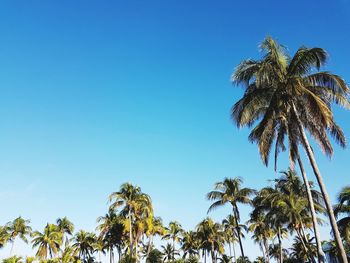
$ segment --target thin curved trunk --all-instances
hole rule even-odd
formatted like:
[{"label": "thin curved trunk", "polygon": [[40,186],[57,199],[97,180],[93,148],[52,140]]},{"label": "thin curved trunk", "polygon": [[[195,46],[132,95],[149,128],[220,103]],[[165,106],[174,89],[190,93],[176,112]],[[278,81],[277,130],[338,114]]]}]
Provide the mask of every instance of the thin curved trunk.
[{"label": "thin curved trunk", "polygon": [[235,263],[237,259],[236,258],[236,254],[235,243],[233,242],[232,246],[233,250],[233,255],[234,261]]},{"label": "thin curved trunk", "polygon": [[129,248],[130,252],[130,256],[133,257],[133,244],[132,229],[132,218],[131,218],[132,216],[130,210],[128,214],[129,220],[129,235],[130,243]]},{"label": "thin curved trunk", "polygon": [[317,222],[317,218],[315,210],[314,203],[312,196],[311,189],[303,164],[299,155],[298,154],[298,158],[297,158],[302,177],[303,177],[304,184],[306,189],[309,207],[311,214],[314,232],[317,249],[318,258],[318,262],[320,263],[324,263],[325,261],[325,255],[322,249],[321,240]]},{"label": "thin curved trunk", "polygon": [[281,233],[281,229],[282,228],[278,227],[278,233],[277,233],[279,245],[279,263],[283,263],[283,253],[282,244]]},{"label": "thin curved trunk", "polygon": [[238,208],[236,204],[235,203],[233,211],[234,213],[236,223],[236,227],[239,243],[240,244],[241,256],[244,258],[245,257],[242,243],[241,236],[241,232],[239,226],[238,217],[236,216],[238,216],[236,211],[238,211]]},{"label": "thin curved trunk", "polygon": [[269,251],[269,247],[268,240],[266,239],[264,239],[264,245],[266,253],[266,258],[265,256],[266,263],[269,263],[269,258],[270,260],[269,256],[270,258]]},{"label": "thin curved trunk", "polygon": [[259,244],[261,248],[263,254],[263,258],[267,259],[266,258],[266,255],[264,246],[263,241],[260,241]]},{"label": "thin curved trunk", "polygon": [[334,214],[333,208],[324,182],[315,159],[314,155],[308,140],[304,129],[301,121],[297,113],[296,107],[292,102],[292,107],[297,120],[298,127],[300,132],[302,141],[314,173],[319,185],[322,194],[325,202],[328,214],[332,229],[335,240],[340,253],[341,258],[344,263],[348,263],[347,257],[338,228],[336,220]]},{"label": "thin curved trunk", "polygon": [[310,262],[310,263],[314,263],[315,261],[312,255],[309,255],[308,251],[309,251],[305,243],[306,240],[305,235],[306,234],[302,233],[299,229],[296,229],[297,236],[298,236],[301,242],[305,252],[308,256],[308,258]]},{"label": "thin curved trunk", "polygon": [[10,253],[10,257],[12,257],[14,248],[15,239],[14,239],[11,245]]},{"label": "thin curved trunk", "polygon": [[151,251],[151,249],[153,242],[153,235],[151,234],[149,239],[149,243],[147,251],[147,257],[145,258],[148,258]]},{"label": "thin curved trunk", "polygon": [[233,262],[232,257],[232,252],[231,243],[229,240],[228,245],[229,245],[229,249],[230,261]]}]

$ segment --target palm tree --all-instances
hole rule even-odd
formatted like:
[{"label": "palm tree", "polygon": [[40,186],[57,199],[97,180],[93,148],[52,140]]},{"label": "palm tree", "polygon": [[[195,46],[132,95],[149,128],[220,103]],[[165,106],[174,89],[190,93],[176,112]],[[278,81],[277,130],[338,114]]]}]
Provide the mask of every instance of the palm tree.
[{"label": "palm tree", "polygon": [[334,211],[336,216],[338,217],[341,215],[345,215],[345,216],[338,220],[337,224],[338,224],[340,232],[346,243],[347,242],[350,248],[350,186],[345,186],[338,195],[337,200],[338,198],[338,204],[335,205]]},{"label": "palm tree", "polygon": [[216,262],[217,260],[217,254],[223,254],[224,252],[224,244],[225,242],[224,237],[222,233],[222,225],[218,223],[215,223],[212,219],[208,218],[200,222],[197,226],[197,232],[198,238],[200,241],[200,247],[203,251],[203,253],[206,257],[207,252],[211,254],[212,262]]},{"label": "palm tree", "polygon": [[162,223],[162,219],[159,217],[155,217],[152,215],[146,219],[146,235],[149,239],[149,243],[147,248],[146,257],[148,258],[149,253],[150,253],[153,246],[153,240],[154,236],[159,235],[157,236],[162,236],[164,235],[166,231]]},{"label": "palm tree", "polygon": [[6,244],[10,237],[9,232],[8,234],[8,229],[5,225],[5,228],[4,226],[0,226],[0,248],[2,248]]},{"label": "palm tree", "polygon": [[9,235],[8,239],[12,244],[10,252],[10,256],[12,255],[16,238],[18,237],[24,241],[25,243],[29,243],[27,238],[31,233],[32,229],[31,228],[28,224],[30,223],[30,220],[25,220],[20,216],[11,222],[7,222],[6,228]]},{"label": "palm tree", "polygon": [[[58,227],[58,231],[62,233],[62,242],[63,244],[64,240],[65,235],[70,236],[73,234],[74,230],[74,224],[66,217],[62,217],[64,218],[58,218],[56,221]],[[68,240],[68,237],[66,237],[66,240]]]},{"label": "palm tree", "polygon": [[183,252],[183,257],[186,258],[188,254],[189,257],[193,256],[198,255],[199,243],[198,236],[196,232],[192,231],[184,231],[182,235],[181,242],[181,249]]},{"label": "palm tree", "polygon": [[175,246],[175,242],[179,242],[180,240],[181,235],[183,232],[183,230],[181,224],[175,221],[171,221],[169,224],[168,228],[166,228],[165,235],[164,233],[163,239],[170,239],[172,240],[173,252],[173,256],[172,260],[175,260],[175,253],[176,249]]},{"label": "palm tree", "polygon": [[254,190],[247,188],[241,188],[242,180],[241,178],[236,178],[232,179],[226,178],[221,182],[216,183],[213,190],[207,194],[207,199],[215,202],[208,208],[208,213],[214,209],[225,204],[230,203],[232,207],[234,216],[236,220],[236,224],[237,228],[236,228],[241,251],[241,254],[244,258],[244,252],[241,237],[241,232],[239,228],[240,215],[238,207],[238,204],[251,204],[250,196],[254,193]]},{"label": "palm tree", "polygon": [[163,257],[164,262],[170,262],[174,261],[174,257],[175,255],[179,255],[179,253],[175,250],[173,245],[169,243],[167,243],[165,247],[164,245],[161,246],[163,251],[162,254],[163,252],[164,259]]},{"label": "palm tree", "polygon": [[33,241],[32,239],[33,248],[38,247],[38,249],[36,255],[39,259],[47,260],[49,254],[51,259],[53,256],[57,255],[60,249],[60,247],[62,243],[62,234],[59,230],[57,226],[53,224],[47,224],[43,232],[43,233],[36,231],[33,233]]},{"label": "palm tree", "polygon": [[94,245],[96,241],[96,237],[95,234],[81,230],[80,231],[76,233],[73,239],[73,243],[72,247],[73,247],[76,253],[78,253],[79,258],[84,262],[88,262],[92,257],[94,250]]},{"label": "palm tree", "polygon": [[22,257],[14,256],[7,258],[2,260],[2,263],[24,263],[22,259]]},{"label": "palm tree", "polygon": [[109,209],[108,213],[104,216],[98,218],[97,221],[100,224],[96,227],[99,232],[99,238],[107,250],[109,250],[110,263],[112,263],[114,254],[112,249],[117,248],[119,255],[119,260],[120,258],[121,251],[123,244],[124,239],[125,223],[126,225],[125,219],[117,215],[113,209]]},{"label": "palm tree", "polygon": [[236,261],[235,243],[238,239],[238,233],[237,228],[239,228],[239,230],[241,238],[244,238],[243,231],[247,231],[249,229],[244,225],[243,224],[237,225],[236,217],[232,215],[228,215],[222,222],[223,228],[224,226],[224,231],[223,235],[226,242],[229,246],[229,249],[230,257],[232,256],[231,247],[232,244],[233,255],[233,259]]},{"label": "palm tree", "polygon": [[[347,262],[346,255],[339,233],[329,197],[324,182],[317,165],[315,157],[305,132],[306,129],[319,144],[322,150],[328,155],[332,155],[333,151],[331,144],[328,138],[328,133],[343,147],[345,147],[345,139],[341,128],[335,123],[331,109],[332,102],[349,109],[349,103],[348,99],[349,89],[345,83],[339,76],[326,72],[313,72],[318,70],[326,63],[327,54],[322,48],[311,48],[301,47],[291,59],[285,49],[270,37],[262,43],[261,47],[264,52],[264,57],[260,60],[244,60],[236,69],[233,78],[234,84],[246,86],[246,91],[242,99],[235,104],[232,110],[232,117],[239,127],[253,125],[256,121],[260,120],[258,124],[252,131],[249,137],[250,141],[258,143],[260,154],[263,161],[267,166],[269,153],[276,138],[275,157],[279,150],[284,150],[283,142],[286,128],[289,138],[289,146],[296,150],[289,151],[293,154],[299,153],[296,148],[299,143],[303,146],[306,151],[326,204],[328,214],[336,241],[344,262]],[[290,156],[291,161],[297,160],[298,156]]]},{"label": "palm tree", "polygon": [[294,239],[294,243],[292,244],[291,253],[292,251],[291,256],[300,262],[311,262],[309,263],[315,262],[313,258],[317,256],[317,248],[316,248],[312,238],[308,235],[304,239],[300,237],[295,237]]},{"label": "palm tree", "polygon": [[263,254],[264,261],[267,263],[269,262],[269,240],[272,239],[273,235],[273,231],[262,213],[251,213],[249,221],[248,220],[249,225],[248,229],[253,233],[252,238],[256,244],[257,243],[258,243],[260,247]]},{"label": "palm tree", "polygon": [[110,202],[112,202],[110,209],[116,209],[121,208],[121,214],[127,218],[129,222],[129,251],[131,256],[133,256],[133,249],[134,245],[133,234],[133,225],[137,210],[147,214],[153,214],[153,209],[151,199],[147,194],[141,192],[141,188],[137,186],[133,186],[131,183],[126,183],[120,186],[120,191],[112,193],[109,197]]}]

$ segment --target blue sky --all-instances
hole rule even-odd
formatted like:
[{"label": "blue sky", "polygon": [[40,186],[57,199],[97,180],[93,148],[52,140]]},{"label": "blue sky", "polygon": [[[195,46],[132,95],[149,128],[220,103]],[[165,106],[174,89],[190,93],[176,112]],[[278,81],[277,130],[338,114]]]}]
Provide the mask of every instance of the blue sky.
[{"label": "blue sky", "polygon": [[[273,36],[293,52],[301,45],[324,47],[330,53],[330,60],[326,70],[331,70],[349,80],[350,5],[347,0],[327,1],[207,1],[162,0],[130,1],[22,1],[12,0],[0,2],[0,149],[1,205],[0,224],[6,223],[19,215],[31,219],[33,228],[41,230],[46,222],[52,222],[58,217],[67,216],[75,223],[77,229],[94,230],[96,218],[106,212],[107,196],[124,182],[131,182],[138,185],[152,197],[156,212],[166,223],[170,220],[179,220],[187,230],[204,218],[209,204],[204,197],[214,183],[225,177],[243,176],[246,186],[257,188],[264,186],[275,174],[272,167],[265,168],[260,161],[256,147],[247,141],[248,130],[238,130],[231,122],[229,116],[230,107],[242,94],[242,89],[231,86],[230,76],[234,68],[242,59],[259,56],[258,45],[267,34]],[[330,193],[334,197],[343,185],[349,182],[347,163],[350,153],[337,147],[332,162],[315,152]],[[335,110],[336,117],[346,134],[350,136],[349,112]],[[219,220],[229,212],[228,208],[216,211],[212,216]],[[20,243],[16,252],[25,253],[29,249]],[[287,169],[287,161],[282,157],[279,168]],[[0,258],[9,255],[6,248],[0,252]],[[251,257],[259,253],[258,248],[253,248]]]}]

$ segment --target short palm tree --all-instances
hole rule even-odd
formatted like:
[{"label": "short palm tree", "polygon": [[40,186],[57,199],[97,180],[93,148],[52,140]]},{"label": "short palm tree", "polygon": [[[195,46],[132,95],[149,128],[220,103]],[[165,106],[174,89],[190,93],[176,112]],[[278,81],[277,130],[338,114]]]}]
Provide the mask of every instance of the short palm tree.
[{"label": "short palm tree", "polygon": [[92,259],[92,257],[94,250],[94,245],[96,241],[96,237],[95,234],[81,230],[80,231],[76,233],[73,239],[73,243],[72,246],[74,249],[75,253],[77,253],[79,258],[84,262],[88,262],[87,261]]},{"label": "short palm tree", "polygon": [[163,236],[163,239],[170,239],[172,240],[173,252],[174,252],[172,260],[175,260],[175,253],[176,249],[175,247],[175,243],[180,241],[181,235],[183,231],[181,224],[175,221],[171,221],[169,224],[168,228],[166,228],[165,233]]},{"label": "short palm tree", "polygon": [[64,243],[64,238],[66,235],[66,240],[68,240],[68,236],[70,236],[73,234],[74,230],[74,224],[66,217],[62,217],[64,218],[58,218],[56,221],[58,228],[58,229],[62,234],[62,243]]},{"label": "short palm tree", "polygon": [[226,178],[221,182],[216,183],[213,190],[207,194],[207,199],[215,202],[209,207],[208,212],[212,211],[212,210],[224,205],[228,203],[231,204],[236,222],[236,228],[242,256],[244,257],[244,251],[241,238],[241,232],[239,227],[240,215],[238,207],[238,204],[251,204],[250,196],[254,195],[254,190],[247,188],[241,188],[242,182],[243,182],[241,178],[236,178],[232,179],[230,178]]},{"label": "short palm tree", "polygon": [[337,223],[339,227],[341,235],[348,244],[350,248],[350,186],[345,186],[338,195],[338,204],[336,204],[334,209],[336,217],[343,216],[341,219],[339,219]]},{"label": "short palm tree", "polygon": [[[349,90],[343,79],[336,75],[326,72],[316,72],[326,63],[327,54],[322,48],[311,48],[301,47],[293,57],[289,56],[284,48],[269,36],[261,45],[264,55],[261,60],[245,60],[237,67],[233,75],[233,82],[238,85],[243,85],[246,89],[243,98],[236,103],[232,110],[232,117],[239,127],[253,125],[256,121],[258,124],[252,131],[249,137],[250,141],[257,142],[263,162],[267,165],[270,151],[275,140],[276,149],[275,156],[280,150],[284,150],[284,136],[288,133],[289,147],[295,148],[300,144],[304,147],[323,195],[334,235],[339,249],[341,253],[343,262],[347,262],[346,254],[339,233],[329,197],[322,177],[318,168],[315,157],[305,132],[306,129],[318,143],[323,151],[328,155],[332,155],[333,151],[332,146],[328,138],[329,133],[341,146],[345,147],[345,139],[341,128],[335,123],[331,108],[333,102],[348,109],[350,104],[348,100]],[[290,156],[291,161],[297,160],[298,156]],[[296,150],[290,150],[291,155],[299,152]]]},{"label": "short palm tree", "polygon": [[57,255],[60,249],[60,247],[62,243],[62,234],[59,230],[57,226],[53,224],[47,224],[43,232],[35,231],[33,234],[33,241],[32,239],[33,248],[38,247],[37,251],[36,256],[40,259],[46,260],[49,255],[51,259],[52,258]]},{"label": "short palm tree", "polygon": [[167,243],[164,247],[164,245],[160,246],[162,247],[162,251],[163,257],[164,262],[171,262],[175,261],[173,259],[175,255],[179,255],[179,253],[175,250],[174,249],[173,245],[171,243]]},{"label": "short palm tree", "polygon": [[134,220],[137,213],[137,211],[141,211],[147,214],[153,214],[153,209],[151,199],[148,195],[142,192],[140,187],[131,185],[133,184],[127,183],[120,186],[120,191],[112,193],[109,197],[111,204],[110,209],[117,209],[121,208],[121,215],[126,217],[129,222],[128,229],[129,227],[129,252],[132,257],[134,255],[133,250],[134,246],[133,229]]},{"label": "short palm tree", "polygon": [[7,228],[7,232],[9,235],[8,239],[12,244],[10,252],[10,255],[12,255],[16,238],[18,237],[26,243],[28,243],[28,239],[27,237],[31,235],[32,230],[30,226],[29,227],[30,220],[23,219],[21,216],[12,221],[12,222],[7,223],[6,228]]},{"label": "short palm tree", "polygon": [[23,259],[21,258],[23,257],[13,256],[2,260],[2,263],[24,263]]}]

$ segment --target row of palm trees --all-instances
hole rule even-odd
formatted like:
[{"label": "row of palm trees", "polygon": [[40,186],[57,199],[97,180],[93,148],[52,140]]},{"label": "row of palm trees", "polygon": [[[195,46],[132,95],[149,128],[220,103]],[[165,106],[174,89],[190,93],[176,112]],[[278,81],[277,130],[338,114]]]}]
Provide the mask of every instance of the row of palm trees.
[{"label": "row of palm trees", "polygon": [[[278,261],[283,262],[285,258],[285,251],[282,245],[286,232],[295,235],[295,248],[304,253],[304,260],[312,262],[326,262],[324,248],[340,262],[348,263],[346,247],[349,240],[348,216],[337,222],[336,216],[349,212],[348,192],[346,188],[339,197],[339,204],[333,207],[315,158],[315,153],[308,139],[314,139],[326,156],[332,156],[333,149],[329,136],[342,147],[346,146],[345,137],[341,128],[335,121],[332,109],[332,105],[338,105],[346,109],[350,108],[349,95],[350,89],[340,76],[321,70],[327,61],[328,55],[322,48],[312,48],[302,47],[292,56],[288,53],[287,49],[268,36],[261,45],[263,56],[259,60],[248,59],[240,63],[234,71],[232,78],[234,84],[246,88],[243,97],[232,107],[232,118],[238,127],[251,127],[256,123],[249,136],[249,141],[257,143],[263,163],[267,166],[271,152],[273,150],[275,170],[280,152],[287,151],[289,156],[291,173],[295,172],[297,163],[303,181],[298,183],[303,188],[299,188],[288,180],[298,180],[296,176],[285,175],[287,183],[279,180],[273,187],[264,188],[257,192],[247,188],[240,188],[241,181],[237,179],[227,179],[215,185],[214,191],[210,192],[207,197],[214,202],[209,211],[228,202],[232,207],[233,232],[240,247],[241,260],[245,258],[242,240],[244,230],[240,226],[239,203],[254,205],[249,226],[262,249],[264,261],[268,261],[275,250],[278,254]],[[106,242],[111,260],[115,249],[121,255],[125,248],[122,244],[127,244],[127,254],[130,260],[139,261],[141,253],[139,245],[147,239],[149,243],[146,252],[146,259],[152,254],[153,236],[162,235],[159,218],[154,217],[150,198],[137,187],[127,184],[122,186],[120,191],[110,195],[111,207],[107,215],[100,218],[99,231],[104,234],[97,236]],[[206,233],[205,249],[199,248],[205,260],[208,252],[213,262],[223,253],[218,241],[214,239],[214,231],[221,233],[220,226],[208,220],[204,225],[196,230],[196,239],[200,239],[199,230]],[[320,220],[318,214],[325,213],[329,219],[334,240],[326,246],[322,245],[319,229]],[[306,174],[300,148],[304,149],[316,179],[320,192],[315,192]],[[57,235],[62,238],[62,234],[52,234],[60,231],[53,230],[57,227],[49,224],[43,233],[36,233],[36,238]],[[180,240],[168,234],[173,243],[164,248],[174,250],[169,254],[172,261],[176,256],[175,244]],[[79,252],[85,261],[89,260],[93,246],[86,245],[87,252]],[[15,234],[0,241],[15,240],[19,234]],[[2,227],[0,233],[7,233],[7,227]],[[87,234],[81,237],[92,239],[93,235]],[[271,242],[271,236],[278,240],[276,244]],[[57,249],[52,248],[50,253],[56,254]],[[312,245],[313,241],[316,245],[315,253]],[[167,229],[176,229],[175,224]],[[54,246],[62,245],[62,240]],[[255,229],[254,224],[260,226]]]},{"label": "row of palm trees", "polygon": [[[165,228],[160,217],[154,217],[151,198],[138,187],[128,183],[121,186],[119,191],[111,194],[109,198],[111,203],[107,214],[97,219],[98,225],[95,233],[82,230],[74,233],[74,225],[66,217],[57,219],[55,224],[48,223],[42,232],[32,231],[29,220],[19,217],[0,228],[1,246],[11,243],[10,257],[3,262],[23,263],[22,258],[12,255],[16,239],[27,242],[31,239],[32,247],[36,252],[34,257],[28,257],[25,262],[37,261],[70,263],[83,262],[101,262],[102,256],[108,254],[109,262],[139,262],[144,259],[148,262],[205,262],[209,261],[213,262],[250,262],[246,255],[242,240],[247,234],[259,246],[262,255],[253,262],[316,262],[318,254],[312,218],[305,186],[293,170],[288,170],[271,185],[257,191],[250,188],[242,187],[242,178],[226,178],[214,185],[214,190],[207,194],[207,198],[213,202],[208,211],[227,204],[231,206],[233,212],[220,222],[215,222],[209,217],[201,221],[193,230],[185,231],[178,222],[172,221]],[[339,218],[338,223],[344,247],[350,252],[350,187],[345,187],[338,196],[339,203],[334,207],[334,212]],[[323,223],[322,216],[326,211],[322,194],[311,187],[318,225]],[[321,245],[332,262],[341,262],[341,256],[334,239]],[[247,222],[241,223],[240,205],[250,205],[252,209]],[[287,248],[283,241],[288,237],[294,239],[291,247]],[[158,237],[158,250],[153,240],[155,236]],[[166,244],[160,240],[169,240]],[[235,250],[238,244],[239,252]]]}]

